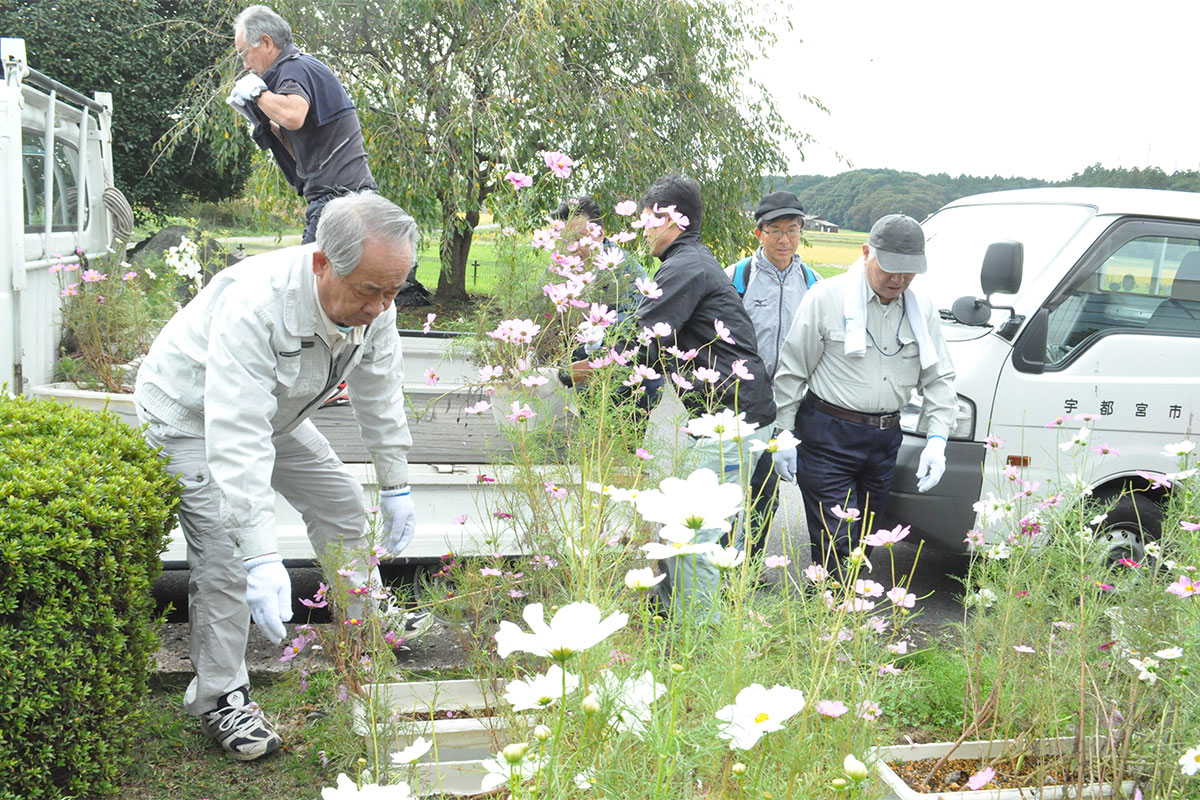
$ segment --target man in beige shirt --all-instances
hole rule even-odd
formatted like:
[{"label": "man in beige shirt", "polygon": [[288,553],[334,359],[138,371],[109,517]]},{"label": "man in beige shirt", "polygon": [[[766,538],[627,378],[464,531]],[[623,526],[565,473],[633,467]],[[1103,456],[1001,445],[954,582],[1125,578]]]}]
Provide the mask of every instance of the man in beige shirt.
[{"label": "man in beige shirt", "polygon": [[774,398],[778,408],[776,430],[791,430],[801,443],[798,448],[775,454],[776,468],[786,480],[795,477],[803,494],[814,562],[835,572],[860,540],[857,521],[832,513],[832,508],[857,509],[865,520],[885,507],[902,438],[898,415],[915,387],[924,397],[924,412],[929,418],[929,433],[917,473],[920,492],[934,488],[944,472],[946,439],[955,418],[954,370],[943,339],[938,310],[910,287],[916,274],[925,272],[924,235],[918,223],[910,217],[895,214],[882,217],[873,227],[861,258],[845,273],[814,285],[804,298],[782,348],[774,383]]}]

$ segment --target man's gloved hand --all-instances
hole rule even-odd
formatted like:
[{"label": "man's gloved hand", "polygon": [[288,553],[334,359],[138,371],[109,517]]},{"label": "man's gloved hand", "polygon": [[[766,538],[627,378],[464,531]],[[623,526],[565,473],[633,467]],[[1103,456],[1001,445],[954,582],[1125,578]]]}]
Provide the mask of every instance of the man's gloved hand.
[{"label": "man's gloved hand", "polygon": [[790,482],[794,481],[797,468],[797,450],[795,446],[781,448],[772,454],[773,467],[776,473],[783,479]]},{"label": "man's gloved hand", "polygon": [[920,456],[918,468],[916,474],[918,481],[918,491],[924,493],[935,487],[941,479],[945,471],[946,463],[945,451],[947,444],[946,439],[940,436],[930,436]]},{"label": "man's gloved hand", "polygon": [[238,97],[232,94],[225,99],[227,103],[247,120],[253,124],[258,124],[248,106]]},{"label": "man's gloved hand", "polygon": [[266,83],[257,75],[250,73],[239,79],[232,88],[230,97],[247,106],[254,103],[258,96],[267,89]]},{"label": "man's gloved hand", "polygon": [[410,486],[406,486],[385,489],[380,492],[380,504],[383,520],[382,524],[383,544],[388,551],[397,555],[410,544],[415,532],[415,507],[411,497]]},{"label": "man's gloved hand", "polygon": [[243,563],[247,571],[247,583],[246,596],[253,620],[272,643],[280,643],[286,635],[284,623],[292,619],[291,593],[290,578],[280,556],[275,552],[246,559]]}]

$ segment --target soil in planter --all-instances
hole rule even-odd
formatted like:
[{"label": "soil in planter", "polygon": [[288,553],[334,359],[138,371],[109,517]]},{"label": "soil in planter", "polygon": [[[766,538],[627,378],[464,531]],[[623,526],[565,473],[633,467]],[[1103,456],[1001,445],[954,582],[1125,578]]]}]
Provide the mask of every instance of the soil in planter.
[{"label": "soil in planter", "polygon": [[409,722],[423,722],[456,719],[481,719],[496,716],[495,712],[489,708],[480,708],[477,709],[441,710],[431,713],[426,712],[414,713],[403,713],[398,716],[398,720]]},{"label": "soil in planter", "polygon": [[[1004,758],[981,765],[980,759],[948,759],[931,778],[929,785],[922,785],[921,781],[936,762],[935,758],[888,764],[912,790],[919,792],[967,791],[967,780],[984,766],[990,766],[996,770],[996,774],[988,788],[1013,789],[1076,784],[1078,780],[1075,762],[1071,759],[1059,756],[1027,756],[1020,760]],[[1093,783],[1095,779],[1085,774],[1085,784]]]}]

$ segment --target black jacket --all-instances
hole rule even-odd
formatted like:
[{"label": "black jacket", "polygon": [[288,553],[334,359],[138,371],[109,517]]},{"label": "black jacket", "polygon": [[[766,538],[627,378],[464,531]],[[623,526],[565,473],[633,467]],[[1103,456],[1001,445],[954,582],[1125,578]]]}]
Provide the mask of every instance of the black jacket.
[{"label": "black jacket", "polygon": [[[714,255],[701,241],[698,232],[684,231],[660,256],[662,263],[653,279],[662,291],[662,297],[644,302],[637,311],[640,326],[650,327],[659,322],[667,322],[675,335],[654,340],[638,360],[661,369],[665,376],[675,371],[690,381],[697,366],[717,370],[721,376],[717,385],[717,405],[746,413],[745,420],[763,426],[774,422],[776,412],[769,375],[759,354],[753,326],[733,285]],[[705,412],[704,396],[706,384],[696,382],[696,390],[682,394],[685,405],[693,415]],[[754,380],[734,380],[731,364],[743,359]],[[673,344],[681,351],[697,349],[698,355],[685,363],[662,349]],[[720,320],[729,330],[733,345],[716,337],[715,320]]]}]

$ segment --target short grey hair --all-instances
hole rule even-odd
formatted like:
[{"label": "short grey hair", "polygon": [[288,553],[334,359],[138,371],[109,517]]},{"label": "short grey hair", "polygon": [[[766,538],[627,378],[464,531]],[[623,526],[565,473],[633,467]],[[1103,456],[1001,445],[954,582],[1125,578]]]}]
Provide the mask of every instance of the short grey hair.
[{"label": "short grey hair", "polygon": [[371,239],[400,246],[408,245],[415,265],[418,246],[418,229],[413,217],[389,200],[371,190],[336,197],[324,206],[316,229],[316,244],[329,261],[336,277],[346,277],[356,268],[361,260],[366,240]]},{"label": "short grey hair", "polygon": [[276,46],[281,49],[293,43],[292,30],[288,22],[266,5],[252,5],[243,10],[235,20],[235,33],[240,30],[248,45],[255,47],[263,35],[269,36]]}]

